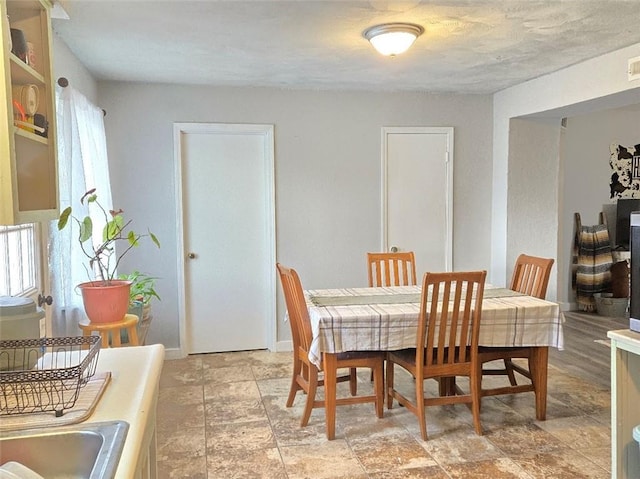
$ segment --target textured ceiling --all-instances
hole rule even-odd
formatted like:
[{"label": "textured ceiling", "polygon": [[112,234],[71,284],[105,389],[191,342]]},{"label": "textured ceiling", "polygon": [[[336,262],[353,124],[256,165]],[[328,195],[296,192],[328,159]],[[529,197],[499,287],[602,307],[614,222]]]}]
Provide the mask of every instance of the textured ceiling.
[{"label": "textured ceiling", "polygon": [[[640,42],[640,0],[398,0],[326,1],[160,0],[153,1],[99,0],[61,0],[70,20],[54,19],[54,30],[97,79],[148,82],[325,89],[400,90],[466,93],[491,93],[599,55]],[[407,53],[395,58],[381,57],[360,34],[369,26],[392,21],[412,22],[424,26],[425,32]]]}]

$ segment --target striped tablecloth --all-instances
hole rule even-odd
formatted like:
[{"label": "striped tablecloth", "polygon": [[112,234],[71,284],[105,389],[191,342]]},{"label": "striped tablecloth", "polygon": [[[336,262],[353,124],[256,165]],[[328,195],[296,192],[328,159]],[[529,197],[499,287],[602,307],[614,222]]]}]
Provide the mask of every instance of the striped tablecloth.
[{"label": "striped tablecloth", "polygon": [[[414,347],[416,343],[415,335],[420,307],[421,286],[331,289],[305,291],[313,333],[313,339],[309,355],[310,361],[319,365],[322,352],[333,353],[351,351],[378,350],[395,350]],[[563,317],[560,313],[558,304],[487,285],[483,301],[479,342],[481,346],[507,347],[530,346],[551,346],[563,350]]]}]

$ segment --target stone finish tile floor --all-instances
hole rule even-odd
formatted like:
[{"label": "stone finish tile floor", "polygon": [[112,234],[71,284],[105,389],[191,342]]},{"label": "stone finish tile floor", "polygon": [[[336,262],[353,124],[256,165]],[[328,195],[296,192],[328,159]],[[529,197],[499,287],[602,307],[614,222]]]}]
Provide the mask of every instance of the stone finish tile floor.
[{"label": "stone finish tile floor", "polygon": [[[604,479],[610,477],[610,390],[570,375],[550,363],[547,421],[536,421],[533,393],[483,398],[481,416],[484,436],[474,434],[470,410],[464,405],[428,407],[427,412],[428,440],[422,442],[416,417],[395,403],[390,411],[385,406],[384,419],[376,418],[372,403],[337,407],[336,440],[326,441],[323,409],[314,409],[308,427],[300,428],[299,423],[305,398],[300,391],[292,408],[285,407],[290,382],[291,354],[255,351],[196,355],[183,359],[166,361],[161,378],[157,419],[158,478],[229,479],[233,478],[316,479],[504,478],[575,478]],[[371,390],[368,371],[360,371],[358,388],[364,392]],[[401,387],[412,391],[412,379],[398,372],[396,377]],[[428,390],[435,395],[435,382],[428,380]],[[340,384],[339,394],[348,394],[346,384]],[[500,376],[484,380],[503,381]]]}]

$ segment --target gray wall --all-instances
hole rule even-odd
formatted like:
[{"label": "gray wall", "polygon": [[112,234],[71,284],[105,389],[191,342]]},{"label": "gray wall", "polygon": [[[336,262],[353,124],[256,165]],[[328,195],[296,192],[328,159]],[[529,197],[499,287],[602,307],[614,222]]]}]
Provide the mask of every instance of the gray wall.
[{"label": "gray wall", "polygon": [[561,302],[574,304],[575,300],[570,288],[571,280],[571,253],[573,246],[574,222],[574,212],[580,213],[583,225],[594,225],[599,223],[599,215],[605,205],[614,204],[615,200],[610,198],[609,184],[612,171],[609,165],[609,144],[614,143],[630,147],[640,143],[640,104],[632,108],[622,108],[575,116],[568,118],[564,138],[565,154],[561,165],[564,179],[562,188],[564,199],[560,214],[560,222],[563,240],[560,245],[568,260],[561,265],[558,282],[565,285],[562,295],[558,298]]},{"label": "gray wall", "polygon": [[[129,256],[122,270],[139,269],[162,278],[158,287],[163,302],[154,304],[154,321],[147,338],[173,349],[179,346],[179,327],[176,270],[177,265],[175,175],[173,122],[255,123],[275,125],[276,211],[277,259],[299,270],[305,287],[366,286],[365,252],[380,249],[380,162],[381,126],[453,126],[455,131],[454,186],[454,269],[489,268],[490,260],[492,106],[490,96],[399,93],[340,92],[138,84],[102,81],[99,85],[99,103],[107,109],[106,126],[115,207],[124,208],[139,228],[148,226],[162,241],[162,249],[139,248]],[[279,293],[278,302],[278,340],[285,341],[290,338],[288,325],[282,322],[284,307]]]},{"label": "gray wall", "polygon": [[[492,97],[401,93],[331,92],[197,87],[96,82],[67,46],[54,35],[54,76],[64,76],[89,99],[108,111],[106,124],[115,206],[125,208],[140,227],[148,226],[161,237],[163,249],[139,248],[122,268],[144,270],[162,277],[158,288],[164,300],[157,304],[149,340],[174,348],[179,346],[176,271],[175,195],[172,123],[185,121],[275,124],[276,130],[276,172],[278,260],[298,267],[308,288],[365,284],[363,253],[380,247],[380,126],[455,126],[454,205],[454,268],[489,268],[491,283],[505,284],[517,252],[554,256],[551,250],[556,242],[556,277],[552,276],[548,296],[569,309],[572,299],[569,284],[574,211],[580,211],[584,223],[595,223],[602,205],[608,203],[608,143],[637,144],[638,109],[608,111],[611,106],[640,103],[639,82],[626,82],[626,58],[640,54],[638,44],[502,91]],[[537,115],[554,119],[548,127],[528,123]],[[278,340],[289,339],[288,327],[279,321]],[[561,117],[569,117],[567,128],[558,130],[556,125]],[[285,310],[278,296],[278,318]],[[532,152],[543,144],[546,154]],[[559,151],[552,150],[558,140]]]},{"label": "gray wall", "polygon": [[[640,102],[639,83],[626,81],[626,59],[640,54],[640,43],[487,96],[468,96],[401,93],[332,92],[149,85],[110,82],[97,84],[64,44],[54,36],[54,70],[56,76],[66,76],[76,88],[108,112],[106,123],[115,206],[126,208],[142,227],[147,225],[163,239],[161,252],[146,247],[136,251],[124,267],[142,269],[162,277],[159,288],[164,300],[156,306],[155,321],[148,339],[173,347],[179,346],[176,289],[175,197],[172,123],[185,121],[275,124],[276,132],[277,233],[278,259],[299,268],[307,287],[364,284],[363,251],[379,249],[380,179],[380,126],[455,126],[454,268],[489,268],[493,284],[505,284],[518,251],[535,250],[543,237],[541,255],[556,241],[557,293],[550,284],[549,299],[556,297],[568,309],[568,283],[574,210],[583,212],[583,222],[595,222],[597,212],[607,200],[605,190],[585,188],[584,184],[601,184],[603,151],[615,137],[622,143],[636,142],[638,112],[603,113],[604,117],[578,118],[586,113]],[[525,117],[570,118],[567,130],[545,129],[541,143],[547,145],[547,156],[521,154],[511,140],[536,148],[537,140],[526,132]],[[528,211],[542,196],[526,184],[531,181],[527,168],[534,168],[536,184],[544,186],[543,210],[532,214],[545,225],[538,236],[519,233]],[[280,322],[278,339],[289,338],[288,328]],[[550,151],[559,135],[559,152]],[[284,312],[279,296],[279,318]],[[583,143],[595,144],[580,150]],[[578,166],[583,173],[575,176]]]}]

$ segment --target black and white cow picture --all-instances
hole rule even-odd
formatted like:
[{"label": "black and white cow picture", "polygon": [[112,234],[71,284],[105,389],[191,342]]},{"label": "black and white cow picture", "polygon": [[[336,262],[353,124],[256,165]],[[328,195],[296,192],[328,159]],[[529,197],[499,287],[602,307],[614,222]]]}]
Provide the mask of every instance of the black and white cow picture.
[{"label": "black and white cow picture", "polygon": [[610,158],[609,162],[612,169],[610,188],[610,198],[640,198],[640,173],[633,170],[640,168],[640,144],[631,147],[627,147],[613,143],[610,146]]}]

